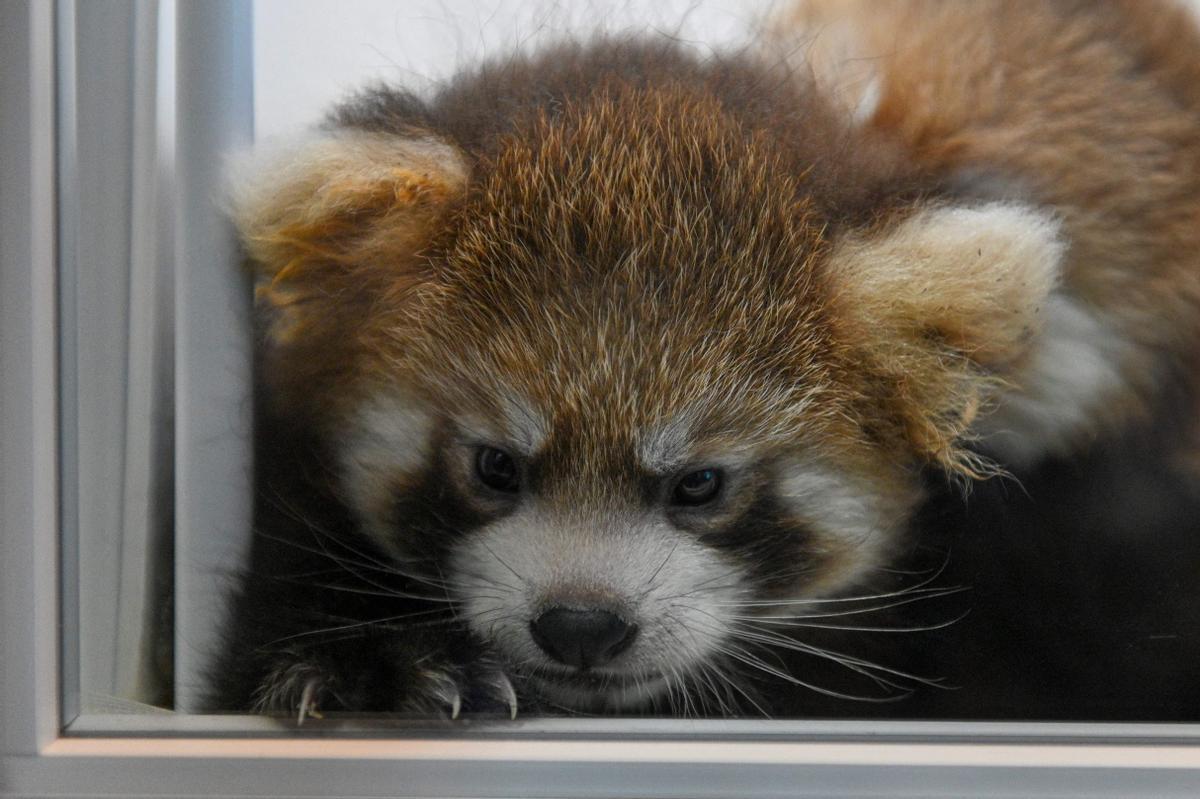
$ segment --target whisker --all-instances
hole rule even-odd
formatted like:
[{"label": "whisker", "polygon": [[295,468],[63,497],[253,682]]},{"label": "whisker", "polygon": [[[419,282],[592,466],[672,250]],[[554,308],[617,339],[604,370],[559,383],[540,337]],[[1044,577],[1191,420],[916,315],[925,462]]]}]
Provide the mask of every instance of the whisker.
[{"label": "whisker", "polygon": [[[910,596],[883,604],[860,608],[854,608],[850,610],[777,616],[758,615],[748,618],[763,619],[774,618],[778,619],[799,618],[813,619],[830,618],[873,613],[922,601],[939,598],[972,590],[968,587],[954,587],[935,591],[923,592],[917,596]],[[723,607],[733,607],[737,605],[717,603]],[[787,604],[797,604],[789,602]]]},{"label": "whisker", "polygon": [[730,657],[756,669],[795,685],[803,687],[821,694],[847,700],[877,703],[893,702],[903,698],[909,694],[890,697],[870,697],[846,693],[826,688],[807,682],[767,664],[743,649],[734,650],[727,647],[722,647],[722,651]]},{"label": "whisker", "polygon": [[256,648],[260,650],[269,648],[283,642],[322,634],[328,632],[335,632],[373,626],[381,626],[389,622],[421,616],[445,612],[441,609],[402,614],[363,621],[356,621],[351,623],[313,630],[309,630],[271,640]]},{"label": "whisker", "polygon": [[374,590],[330,583],[317,583],[305,580],[280,577],[270,577],[273,581],[299,584],[309,587],[355,594],[440,603],[451,603],[455,601],[445,596],[435,596],[409,593],[393,589],[380,587],[378,590]]},{"label": "whisker", "polygon": [[639,595],[639,599],[644,597],[654,588],[654,582],[662,570],[677,550],[680,541],[677,539],[664,559],[654,571],[644,582],[644,589]]},{"label": "whisker", "polygon": [[970,586],[952,586],[954,587],[920,588],[910,588],[892,592],[870,595],[824,598],[800,598],[740,601],[719,603],[723,606],[740,607],[784,607],[798,605],[844,604],[920,596],[940,596],[947,591],[955,593],[970,590]]},{"label": "whisker", "polygon": [[480,539],[481,544],[493,557],[519,580],[521,584],[527,584],[528,582],[524,577],[511,566],[501,558],[498,555],[484,540]]},{"label": "whisker", "polygon": [[832,660],[847,666],[851,664],[933,687],[938,687],[942,681],[932,678],[926,678],[859,658],[855,656],[816,646],[775,634],[768,635],[747,630],[736,630],[734,634],[746,640],[751,640],[782,649],[796,651]]},{"label": "whisker", "polygon": [[811,618],[824,618],[832,616],[855,614],[829,614],[825,616],[767,617],[741,616],[734,615],[729,618],[742,623],[760,623],[776,627],[820,629],[843,631],[897,633],[926,632],[947,628],[957,623],[970,614],[969,610],[949,620],[931,625],[898,627],[878,626],[864,626],[809,623],[805,620]]}]

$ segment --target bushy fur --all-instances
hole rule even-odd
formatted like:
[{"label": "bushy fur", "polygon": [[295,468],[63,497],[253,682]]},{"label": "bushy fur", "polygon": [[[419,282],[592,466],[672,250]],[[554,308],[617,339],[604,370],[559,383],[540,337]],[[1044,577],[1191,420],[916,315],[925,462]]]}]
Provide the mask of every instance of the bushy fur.
[{"label": "bushy fur", "polygon": [[[225,702],[305,714],[315,693],[327,708],[390,710],[534,703],[593,710],[709,707],[777,712],[794,706],[778,696],[764,709],[745,678],[722,679],[746,666],[842,697],[861,679],[890,691],[894,670],[799,640],[837,602],[926,595],[911,584],[872,594],[909,545],[904,533],[924,495],[923,476],[968,480],[1080,451],[1093,438],[1126,432],[1160,408],[1165,384],[1192,391],[1200,308],[1200,123],[1184,39],[1135,8],[1035,2],[1021,7],[912,2],[852,7],[831,23],[825,3],[810,3],[781,27],[783,39],[810,25],[802,68],[757,52],[702,59],[669,42],[604,40],[508,59],[463,74],[427,101],[390,87],[373,88],[335,111],[324,131],[246,167],[234,213],[259,278],[267,416],[284,439],[302,429],[316,472],[283,471],[291,492],[315,502],[315,513],[270,514],[233,637]],[[608,668],[569,667],[530,631],[549,609],[619,616],[640,638]],[[725,477],[718,499],[700,511],[672,501],[680,479],[711,467]],[[502,448],[518,470],[520,492],[484,486],[477,458]],[[841,670],[823,689],[803,665],[775,668],[778,651],[812,656]],[[862,91],[844,82],[845,54],[869,59]],[[295,610],[254,631],[256,617],[277,602]],[[334,585],[306,584],[302,567],[336,572]]]},{"label": "bushy fur", "polygon": [[[1116,332],[1123,346],[1098,356],[1114,365],[1119,376],[1094,388],[1093,395],[1063,398],[1087,406],[1087,413],[1070,425],[1038,425],[1042,445],[1032,451],[1013,443],[1013,455],[1028,463],[1047,450],[1068,455],[1092,439],[1154,416],[1164,383],[1180,373],[1194,374],[1200,330],[1200,271],[1195,254],[1200,246],[1200,139],[1196,128],[1200,105],[1200,42],[1191,8],[1173,2],[983,2],[966,5],[926,0],[887,3],[814,1],[801,3],[779,23],[777,45],[796,54],[824,90],[859,111],[863,127],[900,142],[919,166],[959,182],[960,190],[980,196],[1017,197],[1055,210],[1070,250],[1063,264],[1063,283],[1106,328]],[[1036,394],[1043,376],[1016,371],[1011,379],[1028,394]]]}]

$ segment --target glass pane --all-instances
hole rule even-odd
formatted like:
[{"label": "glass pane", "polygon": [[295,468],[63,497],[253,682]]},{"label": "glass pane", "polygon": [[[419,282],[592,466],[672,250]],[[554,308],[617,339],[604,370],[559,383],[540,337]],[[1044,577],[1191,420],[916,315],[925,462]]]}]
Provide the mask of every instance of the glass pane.
[{"label": "glass pane", "polygon": [[[690,730],[714,736],[924,735],[928,728],[857,721],[1197,722],[1200,546],[1192,276],[1194,166],[1200,36],[1141,11],[962,8],[831,18],[785,11],[777,2],[417,3],[258,0],[199,30],[207,12],[129,3],[122,17],[64,3],[66,128],[64,257],[66,518],[79,563],[80,732],[104,727],[136,704],[195,713],[260,714],[241,730],[337,728],[426,735],[466,716],[494,735],[515,715],[533,735],[657,735],[682,729],[646,718],[737,720]],[[970,737],[1028,735],[1028,726],[939,727]],[[1158,735],[1148,727],[1103,727],[1097,735]],[[193,720],[207,731],[239,728],[227,718]]]}]

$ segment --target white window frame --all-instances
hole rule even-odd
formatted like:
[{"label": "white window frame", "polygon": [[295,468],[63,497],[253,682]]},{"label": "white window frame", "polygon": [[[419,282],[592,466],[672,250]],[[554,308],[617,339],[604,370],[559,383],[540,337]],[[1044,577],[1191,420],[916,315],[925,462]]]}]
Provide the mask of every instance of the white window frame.
[{"label": "white window frame", "polygon": [[547,720],[422,729],[361,725],[352,729],[306,728],[302,736],[270,720],[229,717],[64,717],[61,684],[66,656],[60,638],[63,586],[59,508],[58,321],[56,312],[55,81],[53,8],[44,0],[5,0],[0,8],[0,372],[0,792],[5,797],[161,796],[642,797],[966,796],[1195,797],[1200,791],[1200,724],[1145,725],[584,720]]}]

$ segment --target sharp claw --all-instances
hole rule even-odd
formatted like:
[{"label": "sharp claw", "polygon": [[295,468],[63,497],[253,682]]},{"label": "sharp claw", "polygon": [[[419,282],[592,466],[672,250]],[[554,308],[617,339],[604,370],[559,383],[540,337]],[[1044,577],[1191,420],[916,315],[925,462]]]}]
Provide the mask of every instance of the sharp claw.
[{"label": "sharp claw", "polygon": [[461,713],[462,707],[461,693],[455,679],[448,674],[439,672],[426,672],[427,677],[436,684],[435,695],[450,707],[452,721],[458,719]]},{"label": "sharp claw", "polygon": [[315,718],[321,718],[315,707],[315,697],[320,681],[318,677],[312,677],[306,682],[302,691],[298,712],[297,725],[301,727],[307,717],[311,716]]},{"label": "sharp claw", "polygon": [[518,702],[515,690],[510,680],[503,672],[498,672],[495,683],[510,711],[510,720],[516,720],[518,712]]}]

